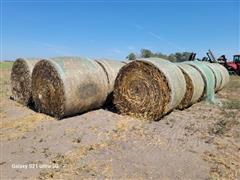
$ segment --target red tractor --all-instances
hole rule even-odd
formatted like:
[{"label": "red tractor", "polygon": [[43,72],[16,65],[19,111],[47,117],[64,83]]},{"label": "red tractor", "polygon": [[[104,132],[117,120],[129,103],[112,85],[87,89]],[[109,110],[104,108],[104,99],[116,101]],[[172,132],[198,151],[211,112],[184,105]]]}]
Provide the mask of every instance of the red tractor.
[{"label": "red tractor", "polygon": [[240,54],[235,55],[233,57],[233,61],[228,62],[225,56],[226,55],[222,55],[218,60],[218,62],[224,66],[228,69],[229,73],[234,74],[240,75]]}]

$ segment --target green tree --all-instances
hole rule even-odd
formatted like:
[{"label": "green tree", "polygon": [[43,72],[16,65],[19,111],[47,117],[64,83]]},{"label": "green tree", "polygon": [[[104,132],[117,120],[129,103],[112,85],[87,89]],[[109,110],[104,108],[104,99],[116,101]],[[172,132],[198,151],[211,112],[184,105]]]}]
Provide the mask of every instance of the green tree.
[{"label": "green tree", "polygon": [[177,60],[176,55],[175,57],[175,53],[174,55],[173,53],[169,55],[168,58],[171,62],[176,62]]},{"label": "green tree", "polygon": [[153,56],[153,52],[152,54],[151,50],[145,49],[141,49],[141,57],[144,58],[148,58]]},{"label": "green tree", "polygon": [[136,60],[137,58],[135,53],[131,52],[126,58],[129,60]]},{"label": "green tree", "polygon": [[179,62],[187,61],[189,58],[191,54],[190,52],[184,52],[180,53],[182,52],[177,52],[176,54],[175,52],[176,61]]},{"label": "green tree", "polygon": [[[188,61],[191,54],[190,52],[180,52],[172,53],[169,55],[168,55],[158,52],[155,53],[148,49],[141,49],[140,53],[140,57],[145,58],[155,57],[164,59],[169,60],[172,62],[179,62]],[[132,60],[136,59],[136,54],[132,53],[130,53],[127,57],[127,59]]]},{"label": "green tree", "polygon": [[168,59],[168,55],[163,54],[158,52],[159,53],[154,53],[153,56],[154,57],[166,59]]}]

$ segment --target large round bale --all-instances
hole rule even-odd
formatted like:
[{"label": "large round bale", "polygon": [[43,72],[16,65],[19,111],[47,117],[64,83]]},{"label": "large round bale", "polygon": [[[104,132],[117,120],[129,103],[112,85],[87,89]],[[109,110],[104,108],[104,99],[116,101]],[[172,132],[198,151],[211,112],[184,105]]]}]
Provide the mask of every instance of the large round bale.
[{"label": "large round bale", "polygon": [[180,109],[184,109],[190,106],[198,101],[201,97],[203,93],[204,89],[204,81],[199,71],[190,65],[188,64],[180,63],[176,63],[176,64],[182,71],[182,72],[184,75],[186,83],[186,92],[184,97],[178,107]]},{"label": "large round bale", "polygon": [[24,105],[31,105],[32,103],[32,90],[31,85],[32,77],[32,73],[34,66],[39,60],[37,59],[28,59],[18,58],[13,64],[11,72],[11,87],[12,95],[13,99],[20,103]]},{"label": "large round bale", "polygon": [[222,65],[218,63],[214,63],[215,66],[218,67],[219,71],[220,69],[221,75],[221,80],[222,78],[221,84],[218,90],[219,92],[221,90],[226,86],[230,79],[228,70]]},{"label": "large round bale", "polygon": [[151,58],[149,59],[142,59],[135,61],[130,62],[121,68],[115,82],[113,96],[114,94],[114,98],[113,102],[120,113],[148,120],[158,120],[165,114],[169,112],[179,105],[183,98],[185,94],[186,88],[186,84],[184,76],[179,68],[175,64],[163,59],[157,58]]},{"label": "large round bale", "polygon": [[127,64],[131,61],[121,61],[122,63]]},{"label": "large round bale", "polygon": [[218,63],[213,63],[205,62],[213,72],[215,79],[215,84],[214,89],[215,87],[215,91],[216,93],[219,89],[222,83],[222,79],[221,70],[219,67],[220,66],[215,65]]},{"label": "large round bale", "polygon": [[111,60],[105,59],[97,59],[96,61],[103,69],[106,75],[108,82],[109,86],[108,91],[109,94],[113,91],[115,80],[119,71],[121,67],[125,65],[125,63],[118,61]]},{"label": "large round bale", "polygon": [[97,62],[88,59],[75,57],[60,57],[47,60],[42,60],[37,63],[33,71],[32,78],[33,98],[35,102],[37,110],[60,119],[60,118],[80,113],[97,108],[103,105],[107,97],[108,91],[108,86],[107,79],[105,73],[101,67]]},{"label": "large round bale", "polygon": [[186,63],[192,66],[198,70],[201,74],[204,81],[205,86],[204,87],[204,91],[201,98],[199,100],[205,99],[211,102],[215,103],[215,93],[214,89],[215,83],[215,78],[213,72],[210,68],[210,67],[205,64],[207,63],[196,61],[187,61],[183,63]]}]

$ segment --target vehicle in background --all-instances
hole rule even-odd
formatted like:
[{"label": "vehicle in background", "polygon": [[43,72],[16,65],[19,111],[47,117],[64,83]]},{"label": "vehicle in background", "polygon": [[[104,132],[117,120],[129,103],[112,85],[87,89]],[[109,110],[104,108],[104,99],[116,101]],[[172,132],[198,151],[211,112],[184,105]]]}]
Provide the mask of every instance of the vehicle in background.
[{"label": "vehicle in background", "polygon": [[235,55],[233,57],[233,61],[228,61],[226,57],[224,56],[226,55],[222,55],[219,59],[218,57],[218,63],[219,63],[226,67],[230,74],[236,74],[240,76],[240,54]]}]

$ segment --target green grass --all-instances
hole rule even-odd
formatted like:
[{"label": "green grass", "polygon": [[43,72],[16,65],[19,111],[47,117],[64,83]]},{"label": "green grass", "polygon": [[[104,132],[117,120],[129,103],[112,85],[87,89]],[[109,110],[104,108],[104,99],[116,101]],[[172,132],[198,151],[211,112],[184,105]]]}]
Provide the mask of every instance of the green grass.
[{"label": "green grass", "polygon": [[3,70],[10,70],[13,64],[13,62],[0,62],[0,69]]},{"label": "green grass", "polygon": [[11,95],[10,91],[11,93],[10,84],[10,78],[11,70],[13,63],[14,62],[0,62],[0,88],[1,86],[0,91],[1,98],[2,97],[8,97]]}]

